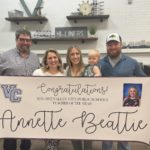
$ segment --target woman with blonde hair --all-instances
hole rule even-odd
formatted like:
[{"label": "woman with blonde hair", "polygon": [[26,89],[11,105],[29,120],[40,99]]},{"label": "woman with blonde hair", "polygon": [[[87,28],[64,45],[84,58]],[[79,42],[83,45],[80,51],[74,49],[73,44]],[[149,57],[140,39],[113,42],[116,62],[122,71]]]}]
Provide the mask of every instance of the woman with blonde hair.
[{"label": "woman with blonde hair", "polygon": [[80,47],[74,46],[72,46],[68,48],[67,52],[66,61],[68,66],[67,71],[67,76],[84,76],[85,65],[84,65],[82,56],[81,51],[79,48]]},{"label": "woman with blonde hair", "polygon": [[[47,50],[44,55],[42,62],[42,67],[38,69],[36,69],[33,73],[34,76],[64,76],[64,73],[62,67],[62,62],[61,58],[59,54],[56,50],[50,49],[51,50]],[[46,142],[46,144],[47,150],[58,150],[59,144],[59,140],[52,139],[44,141]]]},{"label": "woman with blonde hair", "polygon": [[[76,46],[72,46],[68,48],[67,53],[66,61],[68,66],[66,71],[66,75],[69,77],[84,77],[85,71],[85,66],[83,62],[82,54],[80,48]],[[82,150],[82,141],[80,140],[73,140],[72,142],[74,150]],[[91,150],[92,148],[92,142],[90,141],[84,141],[84,150]]]},{"label": "woman with blonde hair", "polygon": [[44,55],[42,62],[42,67],[38,69],[36,69],[33,73],[34,76],[64,76],[63,72],[64,74],[63,67],[61,58],[59,54],[56,50],[50,49],[51,50],[47,50]]},{"label": "woman with blonde hair", "polygon": [[133,107],[139,106],[140,100],[140,96],[139,96],[137,88],[133,86],[134,87],[130,87],[128,91],[128,96],[124,98],[123,106],[135,106]]}]

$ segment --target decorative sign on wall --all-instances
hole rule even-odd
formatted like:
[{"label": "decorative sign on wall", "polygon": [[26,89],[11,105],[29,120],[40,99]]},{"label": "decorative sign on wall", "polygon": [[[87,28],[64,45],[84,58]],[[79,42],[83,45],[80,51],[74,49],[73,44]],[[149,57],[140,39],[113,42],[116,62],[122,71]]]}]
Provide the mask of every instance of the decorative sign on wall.
[{"label": "decorative sign on wall", "polygon": [[45,39],[50,38],[48,39],[53,38],[54,38],[54,35],[52,35],[51,30],[46,30],[40,31],[42,30],[35,30],[37,31],[33,31],[31,32],[32,38],[32,39],[36,38],[37,39]]},{"label": "decorative sign on wall", "polygon": [[140,40],[142,41],[138,41],[136,42],[132,41],[128,43],[124,42],[123,45],[123,49],[130,48],[134,49],[135,48],[150,48],[150,41]]},{"label": "decorative sign on wall", "polygon": [[38,0],[36,5],[33,11],[33,13],[31,13],[27,5],[24,0],[20,0],[21,3],[24,9],[29,17],[34,16],[41,16],[41,10],[43,2],[43,0]]},{"label": "decorative sign on wall", "polygon": [[88,33],[87,35],[88,31],[87,27],[56,27],[55,30],[55,37],[58,38],[74,38],[87,37]]}]

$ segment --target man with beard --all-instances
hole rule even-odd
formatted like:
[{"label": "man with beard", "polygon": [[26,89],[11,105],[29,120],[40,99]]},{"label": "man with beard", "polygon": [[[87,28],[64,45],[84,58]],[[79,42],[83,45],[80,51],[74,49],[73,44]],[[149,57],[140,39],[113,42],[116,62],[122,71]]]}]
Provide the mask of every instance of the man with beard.
[{"label": "man with beard", "polygon": [[[31,38],[31,34],[28,30],[24,29],[21,29],[15,32],[17,33],[15,34],[16,38],[16,48],[9,50],[5,52],[0,55],[0,75],[3,76],[31,76],[34,70],[38,68],[39,68],[39,60],[37,55],[29,51],[32,44]],[[4,139],[4,150],[16,150],[17,148],[16,139]],[[31,146],[31,141],[27,139],[22,139],[21,142],[20,149],[23,150],[29,150]]]},{"label": "man with beard", "polygon": [[[106,40],[107,53],[107,57],[106,55],[103,59],[102,58],[98,64],[99,67],[101,68],[102,76],[107,77],[139,77],[146,76],[139,64],[136,60],[121,53],[122,47],[122,40],[120,36],[116,33],[113,33],[109,34]],[[118,147],[117,145],[118,150],[129,150],[131,149],[130,145],[126,142],[118,142]],[[102,150],[112,150],[113,145],[112,141],[104,141],[102,145]]]}]

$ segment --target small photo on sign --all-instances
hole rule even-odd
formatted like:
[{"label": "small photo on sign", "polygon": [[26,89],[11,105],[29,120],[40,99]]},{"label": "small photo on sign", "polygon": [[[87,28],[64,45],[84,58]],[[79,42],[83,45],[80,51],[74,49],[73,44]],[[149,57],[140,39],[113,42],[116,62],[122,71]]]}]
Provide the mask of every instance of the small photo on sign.
[{"label": "small photo on sign", "polygon": [[82,38],[80,37],[84,38],[82,37],[87,37],[88,33],[87,35],[88,31],[87,27],[56,27],[55,30],[55,37],[58,38]]},{"label": "small photo on sign", "polygon": [[142,89],[142,84],[132,83],[125,83],[123,86],[123,106],[128,107],[136,107],[140,106],[141,101]]}]

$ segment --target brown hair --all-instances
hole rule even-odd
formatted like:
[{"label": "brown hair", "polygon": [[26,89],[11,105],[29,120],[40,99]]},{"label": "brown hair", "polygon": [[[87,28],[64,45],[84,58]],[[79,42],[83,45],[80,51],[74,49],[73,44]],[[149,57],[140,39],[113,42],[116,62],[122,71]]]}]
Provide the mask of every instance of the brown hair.
[{"label": "brown hair", "polygon": [[42,67],[43,71],[47,71],[48,70],[47,61],[47,57],[49,52],[54,53],[55,53],[58,58],[59,62],[58,70],[62,73],[63,73],[63,68],[62,70],[63,66],[62,61],[60,55],[57,51],[58,50],[50,49],[46,51],[42,60],[43,69]]},{"label": "brown hair", "polygon": [[21,34],[25,34],[29,36],[30,36],[31,39],[31,35],[30,31],[29,31],[25,29],[20,29],[16,31],[15,35],[16,41],[18,39]]},{"label": "brown hair", "polygon": [[66,61],[68,66],[71,67],[72,67],[72,63],[70,59],[70,54],[72,49],[75,48],[77,51],[78,49],[78,51],[80,55],[80,61],[78,65],[79,68],[83,68],[84,64],[83,62],[82,55],[80,48],[76,46],[70,46],[67,51]]}]

